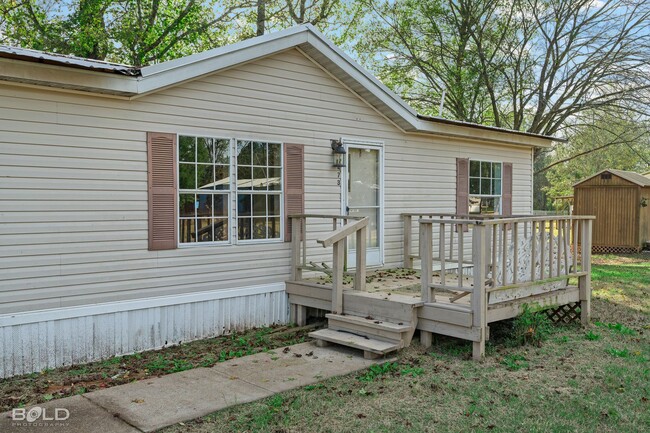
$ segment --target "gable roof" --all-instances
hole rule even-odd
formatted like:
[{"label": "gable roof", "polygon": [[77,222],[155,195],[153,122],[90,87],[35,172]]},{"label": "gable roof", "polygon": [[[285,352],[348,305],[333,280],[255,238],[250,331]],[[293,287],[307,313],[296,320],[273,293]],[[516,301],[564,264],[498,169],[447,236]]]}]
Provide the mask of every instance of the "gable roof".
[{"label": "gable roof", "polygon": [[0,47],[0,80],[125,97],[134,98],[248,62],[296,48],[358,95],[397,126],[406,132],[410,132],[473,138],[484,141],[540,147],[549,147],[553,141],[564,141],[553,137],[429,116],[422,116],[380,81],[341,50],[310,24],[305,24],[181,58],[140,68],[112,63],[10,47]]},{"label": "gable roof", "polygon": [[600,175],[605,172],[608,172],[630,182],[642,187],[650,186],[650,178],[635,172],[621,170],[615,169],[604,169],[593,175],[579,181],[573,184],[574,187]]}]

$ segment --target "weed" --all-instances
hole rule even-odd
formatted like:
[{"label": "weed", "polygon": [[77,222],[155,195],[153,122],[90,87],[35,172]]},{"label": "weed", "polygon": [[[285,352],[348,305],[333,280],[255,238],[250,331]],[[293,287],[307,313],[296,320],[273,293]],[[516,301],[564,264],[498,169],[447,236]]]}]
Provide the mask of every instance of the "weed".
[{"label": "weed", "polygon": [[594,333],[594,332],[590,330],[585,334],[585,338],[590,341],[596,341],[600,339],[601,338],[600,334]]},{"label": "weed", "polygon": [[524,368],[528,368],[529,365],[525,357],[519,354],[509,354],[504,357],[501,363],[506,366],[506,368],[512,371],[516,371]]},{"label": "weed", "polygon": [[620,323],[611,323],[595,322],[595,326],[605,327],[617,333],[624,335],[636,335],[635,331],[625,326]]},{"label": "weed", "polygon": [[318,389],[322,389],[326,387],[322,384],[317,384],[315,385],[308,385],[303,388],[304,390],[309,391],[315,390]]},{"label": "weed", "polygon": [[622,358],[626,358],[630,357],[630,353],[628,349],[623,349],[621,350],[613,348],[610,348],[606,350],[607,353],[613,356]]},{"label": "weed", "polygon": [[524,304],[522,313],[513,320],[513,337],[518,345],[532,344],[540,346],[542,342],[547,340],[552,331],[552,322],[545,314],[534,311],[528,304]]},{"label": "weed", "polygon": [[398,371],[399,367],[396,362],[386,362],[388,363],[376,364],[369,367],[363,375],[358,377],[359,380],[365,382],[371,382],[380,377],[392,372]]},{"label": "weed", "polygon": [[424,369],[419,367],[414,367],[410,366],[400,370],[400,374],[407,376],[416,377],[421,375],[424,373]]}]

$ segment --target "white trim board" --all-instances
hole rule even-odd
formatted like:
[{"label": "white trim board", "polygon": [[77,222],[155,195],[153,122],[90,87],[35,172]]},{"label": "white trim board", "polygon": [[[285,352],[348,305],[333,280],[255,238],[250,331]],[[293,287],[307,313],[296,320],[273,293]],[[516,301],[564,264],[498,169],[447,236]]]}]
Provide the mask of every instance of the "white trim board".
[{"label": "white trim board", "polygon": [[0,315],[0,327],[11,326],[55,320],[61,320],[82,317],[169,306],[247,296],[285,291],[285,282],[276,283],[238,288],[155,297],[79,306],[58,308],[32,311],[21,313]]}]

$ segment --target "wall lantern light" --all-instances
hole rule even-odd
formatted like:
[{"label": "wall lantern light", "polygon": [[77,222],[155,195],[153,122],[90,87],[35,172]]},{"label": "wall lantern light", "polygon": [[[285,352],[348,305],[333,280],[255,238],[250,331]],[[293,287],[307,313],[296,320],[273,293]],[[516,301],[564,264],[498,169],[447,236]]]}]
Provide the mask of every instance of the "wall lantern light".
[{"label": "wall lantern light", "polygon": [[333,157],[333,167],[337,168],[341,168],[345,167],[345,159],[346,151],[340,139],[337,140],[333,139],[331,141],[331,145]]}]

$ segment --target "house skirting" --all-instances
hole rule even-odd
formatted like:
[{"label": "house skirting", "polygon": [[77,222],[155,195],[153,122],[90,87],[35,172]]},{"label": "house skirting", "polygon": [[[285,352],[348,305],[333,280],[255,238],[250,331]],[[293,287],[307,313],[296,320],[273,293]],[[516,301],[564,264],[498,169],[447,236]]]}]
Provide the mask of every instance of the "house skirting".
[{"label": "house skirting", "polygon": [[237,330],[288,322],[288,304],[284,282],[267,285],[107,303],[83,306],[60,308],[13,314],[0,315],[0,378],[41,371],[47,369],[90,362],[116,356],[154,349],[173,344],[222,335]]}]

